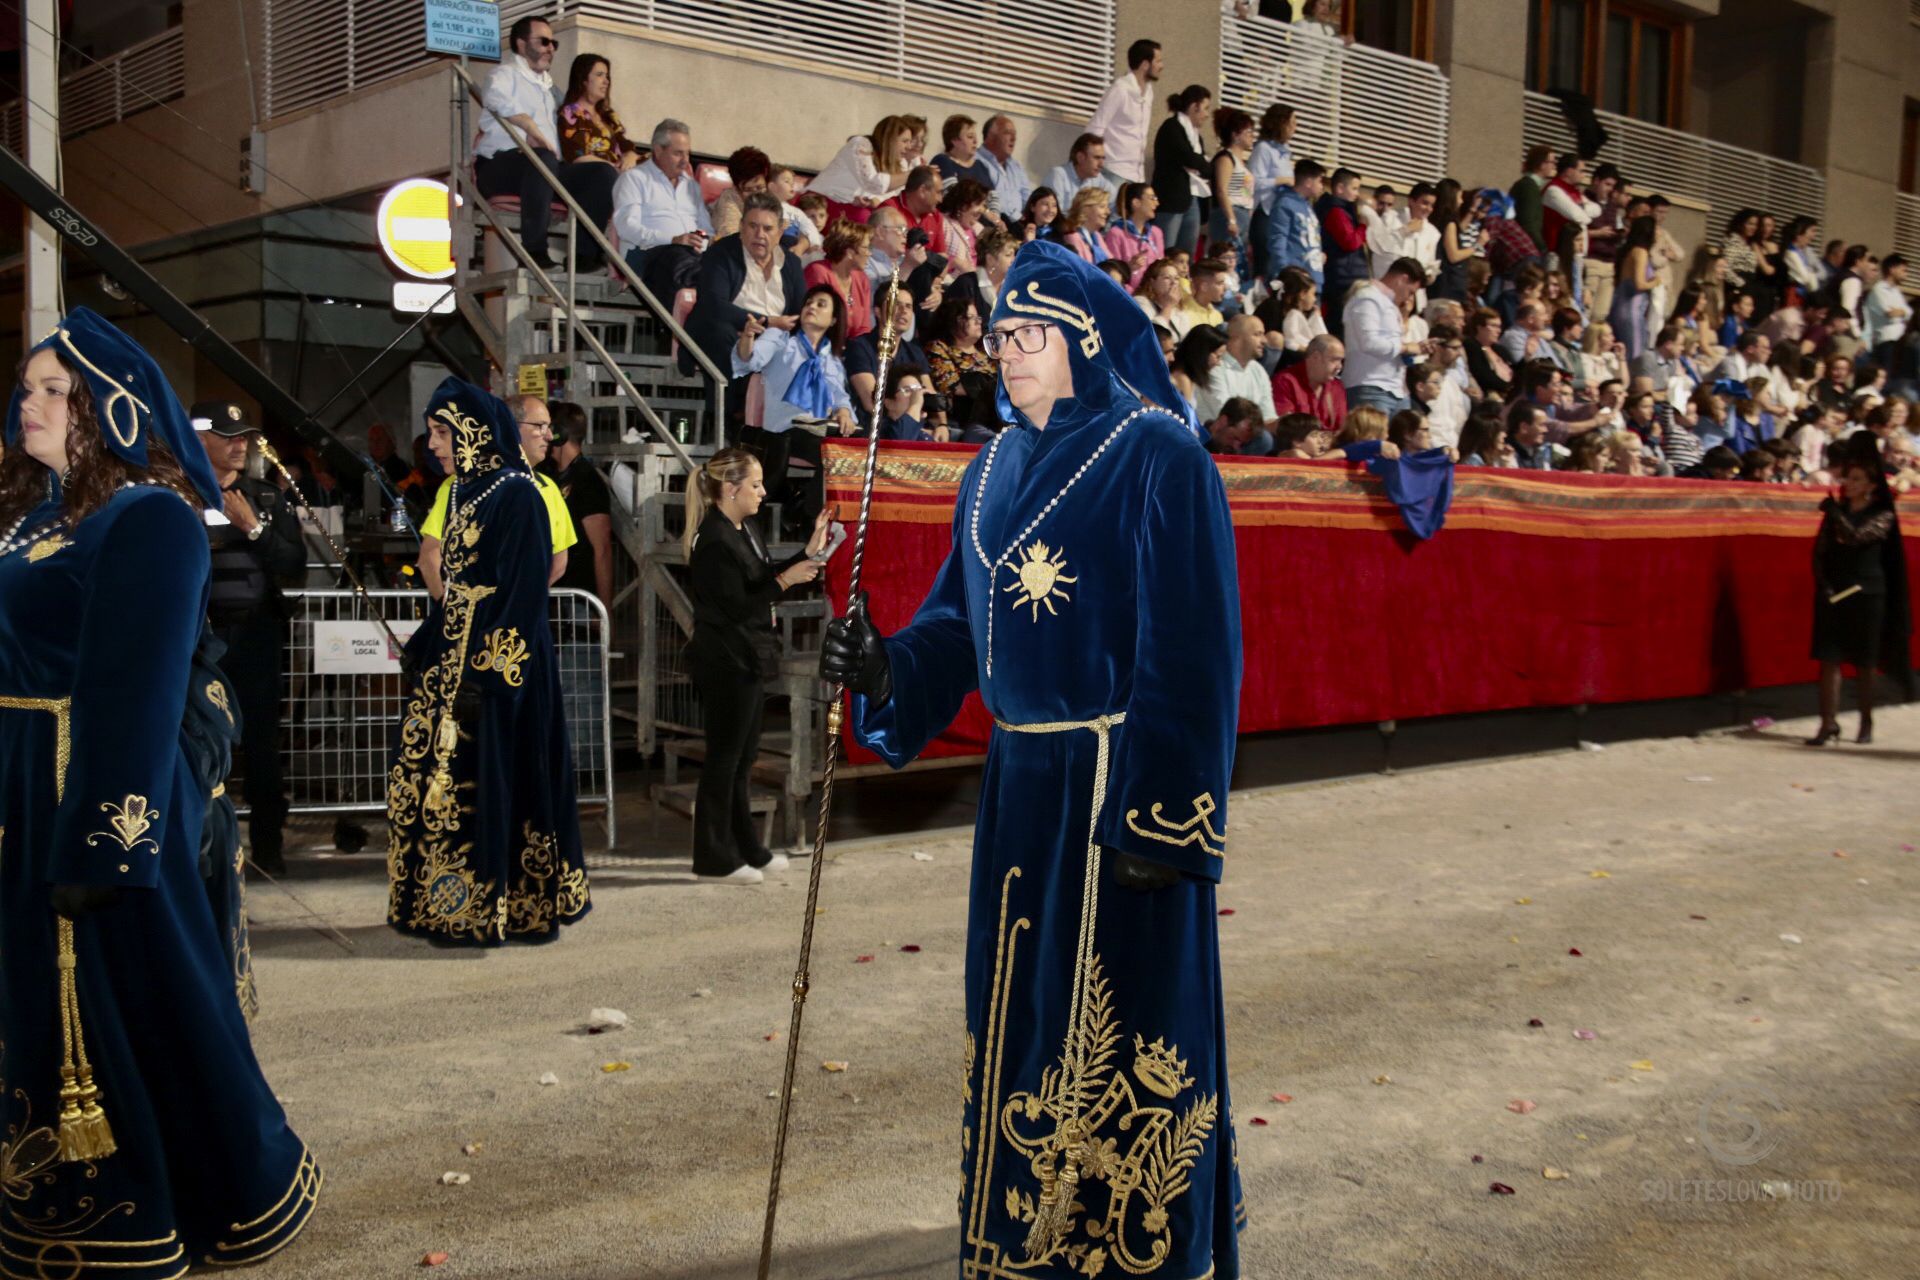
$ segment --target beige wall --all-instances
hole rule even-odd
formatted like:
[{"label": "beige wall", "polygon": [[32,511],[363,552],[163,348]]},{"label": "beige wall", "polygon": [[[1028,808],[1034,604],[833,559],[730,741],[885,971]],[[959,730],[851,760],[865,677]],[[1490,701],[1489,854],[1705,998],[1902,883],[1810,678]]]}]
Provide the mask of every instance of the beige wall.
[{"label": "beige wall", "polygon": [[1522,117],[1526,55],[1527,9],[1532,0],[1437,0],[1435,23],[1435,60],[1450,78],[1452,107],[1447,172],[1468,187],[1495,186],[1505,189],[1518,176],[1522,149]]},{"label": "beige wall", "polygon": [[1907,5],[1889,0],[1819,0],[1818,7],[1832,11],[1832,21],[1815,24],[1807,49],[1805,162],[1823,170],[1827,179],[1828,235],[1865,243],[1883,252],[1892,242],[1903,95],[1909,73],[1901,55],[1911,49],[1912,34]]}]

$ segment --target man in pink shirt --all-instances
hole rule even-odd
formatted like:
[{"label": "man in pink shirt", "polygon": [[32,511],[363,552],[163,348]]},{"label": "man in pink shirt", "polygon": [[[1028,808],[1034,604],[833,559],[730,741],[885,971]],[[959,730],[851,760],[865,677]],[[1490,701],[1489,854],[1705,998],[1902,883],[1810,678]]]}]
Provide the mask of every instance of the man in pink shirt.
[{"label": "man in pink shirt", "polygon": [[1316,418],[1327,430],[1338,433],[1343,426],[1347,411],[1346,391],[1341,381],[1345,352],[1341,339],[1323,333],[1310,341],[1304,358],[1282,369],[1272,377],[1273,407],[1278,418],[1293,413],[1307,414]]}]

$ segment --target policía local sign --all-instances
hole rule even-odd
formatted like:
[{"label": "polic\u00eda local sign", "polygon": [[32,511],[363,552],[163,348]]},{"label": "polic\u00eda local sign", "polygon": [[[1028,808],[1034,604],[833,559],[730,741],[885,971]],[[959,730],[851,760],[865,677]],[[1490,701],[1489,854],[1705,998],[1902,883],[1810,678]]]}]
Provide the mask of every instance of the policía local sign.
[{"label": "polic\u00eda local sign", "polygon": [[499,11],[493,0],[425,0],[426,48],[428,52],[444,53],[497,61],[501,53]]},{"label": "polic\u00eda local sign", "polygon": [[451,250],[452,227],[449,218],[449,189],[444,182],[419,177],[402,181],[385,194],[376,216],[376,230],[381,247],[393,266],[414,279],[394,283],[393,308],[407,313],[454,311],[453,293],[448,286],[431,282],[444,281],[455,273]]}]

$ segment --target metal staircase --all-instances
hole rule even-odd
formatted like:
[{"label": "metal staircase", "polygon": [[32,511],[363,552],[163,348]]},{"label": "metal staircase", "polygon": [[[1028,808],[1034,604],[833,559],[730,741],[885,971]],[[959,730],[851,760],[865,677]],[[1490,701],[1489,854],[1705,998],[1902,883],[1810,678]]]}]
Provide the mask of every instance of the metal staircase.
[{"label": "metal staircase", "polygon": [[[588,275],[575,270],[570,221],[556,220],[565,265],[551,272],[540,270],[517,240],[517,214],[491,206],[472,181],[466,146],[475,110],[489,111],[465,67],[453,69],[451,184],[458,198],[452,213],[456,305],[484,346],[502,382],[514,387],[524,367],[542,366],[548,385],[588,410],[587,454],[606,475],[613,493],[612,528],[625,557],[618,562],[612,617],[612,699],[616,743],[647,755],[662,749],[668,761],[668,781],[655,789],[654,801],[666,808],[690,814],[693,788],[673,776],[678,761],[700,759],[702,724],[680,651],[694,624],[680,540],[687,478],[724,440],[723,404],[727,377],[693,344],[665,301],[652,294],[594,226],[591,233],[611,265]],[[781,604],[778,611],[789,655],[777,692],[789,695],[794,733],[767,733],[753,776],[762,781],[785,779],[778,798],[757,797],[755,812],[778,812],[789,839],[799,838],[801,810],[814,784],[811,741],[818,736],[823,695],[811,650],[828,611],[823,597]],[[577,203],[548,171],[549,182],[572,221],[584,217]],[[513,125],[500,121],[526,157],[545,168]],[[695,366],[692,375],[680,371],[681,349]],[[775,530],[780,512],[769,507]]]}]

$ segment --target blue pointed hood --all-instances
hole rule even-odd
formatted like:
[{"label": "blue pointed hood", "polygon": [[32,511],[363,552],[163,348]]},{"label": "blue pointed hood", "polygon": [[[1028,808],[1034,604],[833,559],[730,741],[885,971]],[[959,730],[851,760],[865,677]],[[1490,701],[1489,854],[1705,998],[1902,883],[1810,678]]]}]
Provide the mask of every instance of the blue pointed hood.
[{"label": "blue pointed hood", "polygon": [[[1173,384],[1159,342],[1145,313],[1112,277],[1058,244],[1038,240],[1022,245],[999,292],[990,324],[1013,318],[1042,321],[1055,325],[1067,337],[1077,406],[1085,411],[1148,401],[1183,421],[1197,437],[1201,434],[1193,412]],[[1012,408],[1002,384],[996,388],[996,400],[1003,421],[1027,421]]]},{"label": "blue pointed hood", "polygon": [[[27,355],[50,350],[81,373],[92,395],[94,416],[106,448],[127,463],[143,469],[148,466],[148,442],[157,436],[176,459],[204,503],[218,509],[222,501],[220,487],[186,413],[159,365],[144,348],[96,312],[79,306],[62,318],[52,333],[31,348]],[[16,445],[21,431],[20,410],[26,391],[16,386],[8,410],[3,437],[8,447]]]},{"label": "blue pointed hood", "polygon": [[427,408],[428,421],[447,426],[453,435],[454,479],[467,482],[507,470],[532,471],[520,443],[519,428],[507,403],[482,388],[449,375],[436,389]]}]

